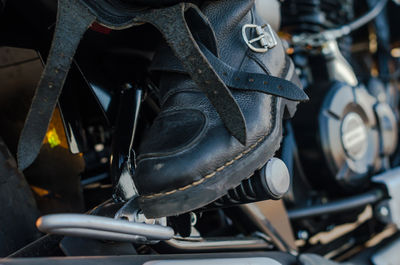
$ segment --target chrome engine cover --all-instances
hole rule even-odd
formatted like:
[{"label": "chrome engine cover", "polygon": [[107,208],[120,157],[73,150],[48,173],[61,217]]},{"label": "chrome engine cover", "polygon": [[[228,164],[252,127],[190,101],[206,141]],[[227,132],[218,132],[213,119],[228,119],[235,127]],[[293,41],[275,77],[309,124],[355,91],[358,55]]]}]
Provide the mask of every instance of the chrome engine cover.
[{"label": "chrome engine cover", "polygon": [[319,133],[323,152],[328,162],[329,169],[336,182],[345,189],[356,189],[363,186],[367,182],[370,173],[376,172],[384,167],[388,156],[392,155],[397,145],[398,135],[397,120],[394,112],[387,102],[383,98],[378,95],[373,95],[362,85],[352,87],[346,84],[341,83],[337,83],[332,86],[331,90],[325,98],[320,111],[319,118]]},{"label": "chrome engine cover", "polygon": [[312,102],[313,106],[301,109],[295,119],[295,125],[297,129],[300,158],[305,164],[307,176],[316,188],[335,194],[341,193],[350,194],[367,188],[370,183],[370,176],[389,166],[389,156],[394,153],[398,140],[397,120],[394,112],[383,95],[375,92],[371,87],[378,88],[380,83],[372,82],[368,88],[363,85],[352,86],[345,82],[336,81],[324,87],[317,85],[311,88],[312,92],[320,93],[321,97]]},{"label": "chrome engine cover", "polygon": [[370,171],[374,171],[380,168],[380,142],[378,124],[374,110],[374,106],[378,103],[376,98],[369,94],[367,90],[362,86],[354,87],[341,83],[337,83],[332,86],[323,103],[318,117],[319,125],[319,133],[322,149],[326,159],[331,174],[339,185],[346,189],[350,188],[353,189],[361,186],[365,183]]}]

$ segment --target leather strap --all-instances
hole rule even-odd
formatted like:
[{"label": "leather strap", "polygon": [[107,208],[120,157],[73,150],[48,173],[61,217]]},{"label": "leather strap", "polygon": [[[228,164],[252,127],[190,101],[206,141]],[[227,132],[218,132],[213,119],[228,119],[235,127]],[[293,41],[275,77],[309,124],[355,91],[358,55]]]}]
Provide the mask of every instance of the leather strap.
[{"label": "leather strap", "polygon": [[200,49],[191,32],[185,18],[185,13],[190,12],[191,23],[199,27],[199,23],[206,23],[206,28],[212,28],[202,13],[195,5],[181,3],[172,7],[144,12],[136,18],[136,21],[142,21],[147,22],[153,25],[162,33],[168,44],[198,87],[203,91],[216,110],[228,131],[244,145],[246,144],[246,123],[242,111],[230,91],[215,71],[210,63]]},{"label": "leather strap", "polygon": [[195,5],[182,3],[164,9],[135,9],[122,7],[120,2],[107,0],[59,0],[58,15],[53,41],[48,60],[37,89],[18,145],[18,163],[21,170],[25,169],[36,159],[47,130],[52,114],[56,105],[76,50],[83,35],[89,26],[95,21],[109,28],[116,29],[123,29],[143,23],[149,23],[153,25],[161,32],[184,67],[198,86],[206,95],[218,113],[228,131],[244,145],[246,141],[246,124],[243,114],[234,98],[229,90],[207,60],[197,44],[190,30],[186,20],[186,13],[190,12],[191,26],[197,28],[203,27],[207,31],[212,32],[209,22]]},{"label": "leather strap", "polygon": [[[118,4],[112,4],[102,1],[95,1],[83,0],[96,15],[99,22],[104,25],[111,28],[125,28],[131,25],[139,24],[144,22],[152,24],[160,31],[175,54],[198,87],[204,92],[218,113],[225,126],[232,136],[239,140],[242,144],[246,144],[246,123],[242,112],[239,106],[229,90],[208,61],[200,49],[191,32],[191,28],[204,31],[211,35],[214,43],[209,45],[216,49],[215,38],[211,25],[201,12],[194,4],[182,3],[166,8],[158,9],[136,10],[118,9]],[[190,19],[190,29],[186,19]]]},{"label": "leather strap", "polygon": [[[199,44],[202,51],[216,72],[227,86],[232,89],[253,91],[260,92],[288,99],[294,101],[306,101],[309,99],[307,95],[303,90],[293,83],[284,79],[264,74],[241,71],[233,68],[218,58],[203,45]],[[151,71],[170,71],[181,73],[187,73],[183,67],[179,64],[173,63],[169,64],[168,67],[156,64],[151,65]]]},{"label": "leather strap", "polygon": [[19,140],[17,153],[18,165],[20,170],[26,169],[36,158],[39,152],[53,113],[65,81],[76,50],[83,35],[91,24],[95,21],[95,17],[87,8],[77,1],[72,4],[70,0],[58,0],[58,12],[56,25],[52,45],[47,60],[47,62],[37,88]]},{"label": "leather strap", "polygon": [[299,87],[293,83],[284,79],[264,74],[241,71],[233,68],[218,58],[203,46],[202,45],[202,50],[213,67],[227,86],[234,89],[255,91],[273,95],[275,96],[282,97],[294,101],[305,101],[309,100],[307,94]]}]

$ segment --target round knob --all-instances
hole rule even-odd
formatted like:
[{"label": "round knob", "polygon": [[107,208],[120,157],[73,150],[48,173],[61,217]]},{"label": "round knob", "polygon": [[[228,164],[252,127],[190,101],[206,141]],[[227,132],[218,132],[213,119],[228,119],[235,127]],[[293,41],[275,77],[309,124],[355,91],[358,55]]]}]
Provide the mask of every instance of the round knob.
[{"label": "round knob", "polygon": [[266,163],[264,174],[265,182],[270,192],[277,198],[282,198],[285,193],[289,190],[291,180],[289,172],[287,167],[285,163],[281,160],[277,158],[272,158]]}]

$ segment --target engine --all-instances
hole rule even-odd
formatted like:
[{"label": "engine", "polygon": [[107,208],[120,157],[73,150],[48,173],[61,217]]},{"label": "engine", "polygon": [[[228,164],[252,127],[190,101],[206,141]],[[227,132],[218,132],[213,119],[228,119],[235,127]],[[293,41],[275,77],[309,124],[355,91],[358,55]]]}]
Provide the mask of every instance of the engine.
[{"label": "engine", "polygon": [[[296,120],[295,127],[301,127],[303,131],[297,130],[299,133],[298,138],[307,140],[298,142],[302,160],[307,164],[306,168],[310,169],[307,175],[311,178],[311,182],[320,188],[336,193],[341,192],[351,193],[359,190],[368,185],[369,176],[388,166],[388,158],[394,151],[397,141],[397,123],[395,115],[389,104],[369,92],[368,88],[362,85],[352,86],[343,82],[334,82],[326,88],[326,93],[322,100],[316,100],[314,108],[319,108],[317,114],[312,117],[308,110],[300,110],[301,118]],[[380,85],[376,79],[371,85]]]},{"label": "engine", "polygon": [[[351,55],[351,39],[345,39],[330,41],[310,52],[296,51],[293,56],[301,76],[302,81],[311,99],[310,103],[300,106],[293,123],[301,161],[307,177],[312,185],[319,190],[323,190],[335,195],[342,194],[349,194],[362,190],[368,186],[371,174],[378,172],[390,166],[389,157],[394,153],[398,138],[397,121],[396,115],[390,104],[390,97],[387,92],[390,85],[376,78],[371,77],[360,81],[354,72],[353,67],[349,62]],[[286,29],[294,34],[298,32],[317,32],[342,25],[354,17],[352,10],[352,1],[346,0],[336,1],[324,0],[316,1],[312,0],[306,1],[288,0],[283,3],[283,24]]]}]

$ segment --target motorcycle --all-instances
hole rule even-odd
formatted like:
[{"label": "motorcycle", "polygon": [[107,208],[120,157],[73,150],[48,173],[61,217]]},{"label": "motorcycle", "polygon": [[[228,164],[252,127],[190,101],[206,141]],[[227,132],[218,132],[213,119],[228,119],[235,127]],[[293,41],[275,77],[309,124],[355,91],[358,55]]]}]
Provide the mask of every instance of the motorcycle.
[{"label": "motorcycle", "polygon": [[[223,195],[195,209],[183,209],[181,214],[150,217],[141,208],[137,186],[132,177],[137,169],[137,150],[160,111],[161,104],[159,78],[149,70],[156,59],[155,53],[164,37],[179,59],[190,61],[187,52],[206,59],[198,63],[201,70],[207,72],[213,59],[201,46],[185,46],[174,39],[185,40],[186,33],[197,26],[188,22],[190,17],[198,17],[195,1],[138,1],[126,8],[126,2],[77,0],[41,1],[9,0],[0,2],[0,45],[34,50],[33,57],[0,66],[0,77],[5,81],[14,75],[1,75],[1,70],[20,72],[43,72],[40,81],[38,73],[31,83],[40,82],[34,97],[32,89],[16,89],[17,85],[3,85],[0,139],[0,176],[5,184],[0,185],[2,237],[0,245],[2,264],[189,264],[342,264],[399,264],[400,239],[398,230],[400,226],[400,148],[398,144],[400,33],[396,26],[399,22],[399,1],[375,0],[358,1],[346,0],[256,0],[255,9],[268,25],[247,24],[243,26],[241,38],[253,52],[266,52],[273,49],[278,43],[273,31],[278,31],[287,55],[292,59],[300,84],[311,100],[286,108],[288,118],[282,122],[283,135],[278,152],[265,164]],[[231,82],[220,74],[215,84]],[[22,54],[22,50],[11,50],[13,54]],[[201,78],[191,73],[196,82]]]}]

